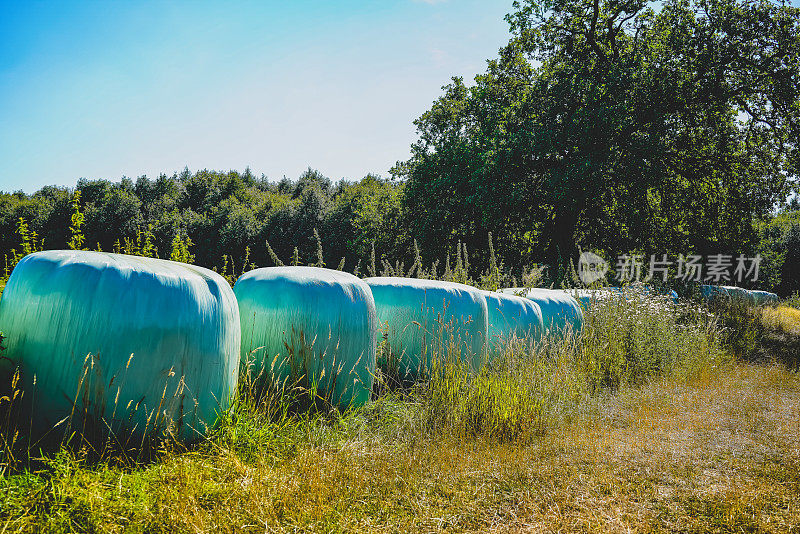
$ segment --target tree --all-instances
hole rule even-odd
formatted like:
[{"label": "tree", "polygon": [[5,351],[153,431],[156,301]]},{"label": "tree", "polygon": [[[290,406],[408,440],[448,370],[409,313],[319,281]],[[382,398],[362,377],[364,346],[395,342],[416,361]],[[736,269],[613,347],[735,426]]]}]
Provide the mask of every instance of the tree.
[{"label": "tree", "polygon": [[422,239],[423,249],[442,248],[457,238],[466,239],[472,251],[492,231],[502,256],[514,267],[533,260],[564,267],[574,257],[577,244],[619,252],[634,249],[657,252],[692,251],[707,253],[755,246],[753,223],[796,188],[800,115],[800,10],[762,0],[666,0],[657,11],[642,0],[530,0],[513,4],[516,11],[507,17],[514,37],[470,88],[456,77],[429,110],[416,121],[419,135],[410,160],[396,167],[394,173],[408,178],[405,200],[413,235]]},{"label": "tree", "polygon": [[774,290],[786,296],[800,290],[800,210],[789,210],[780,211],[773,217],[759,224],[759,243],[758,252],[762,257],[760,272],[761,285],[768,289]]},{"label": "tree", "polygon": [[333,257],[347,255],[354,266],[358,259],[366,259],[374,242],[380,252],[391,257],[397,257],[406,251],[409,245],[402,205],[403,184],[384,179],[373,175],[368,175],[358,182],[342,185],[339,193],[332,201],[332,207],[326,221],[322,235],[326,244],[326,250],[330,250]]}]

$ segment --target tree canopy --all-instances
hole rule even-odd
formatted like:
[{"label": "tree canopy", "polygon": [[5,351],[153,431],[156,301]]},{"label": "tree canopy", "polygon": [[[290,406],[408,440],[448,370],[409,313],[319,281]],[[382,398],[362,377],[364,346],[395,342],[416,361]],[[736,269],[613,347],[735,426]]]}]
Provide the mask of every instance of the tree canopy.
[{"label": "tree canopy", "polygon": [[246,255],[252,264],[267,266],[274,264],[266,245],[267,241],[277,257],[288,263],[297,247],[298,262],[317,262],[318,236],[324,245],[324,262],[334,267],[345,257],[347,269],[352,269],[359,260],[366,261],[374,241],[381,254],[392,258],[409,254],[411,247],[401,217],[402,184],[371,175],[357,182],[334,182],[310,168],[296,180],[269,181],[264,177],[256,178],[249,172],[186,171],[171,176],[161,175],[154,180],[143,176],[134,181],[79,180],[75,188],[49,186],[31,195],[0,193],[0,251],[20,250],[21,237],[18,230],[20,218],[34,235],[31,239],[47,248],[65,248],[76,243],[74,235],[80,235],[80,246],[111,251],[131,248],[138,239],[140,248],[146,241],[160,257],[194,258],[197,263],[208,267],[221,266],[227,261],[240,269]]},{"label": "tree canopy", "polygon": [[715,253],[752,250],[756,242],[755,221],[768,215],[798,184],[800,117],[800,9],[761,0],[667,0],[658,5],[638,0],[529,0],[514,3],[514,12],[507,16],[513,37],[470,87],[455,77],[432,107],[416,121],[419,135],[410,160],[396,167],[394,173],[408,178],[405,199],[411,231],[431,254],[441,254],[441,245],[456,236],[481,243],[488,232],[505,237],[497,244],[502,257],[564,265],[580,247],[616,251]]}]

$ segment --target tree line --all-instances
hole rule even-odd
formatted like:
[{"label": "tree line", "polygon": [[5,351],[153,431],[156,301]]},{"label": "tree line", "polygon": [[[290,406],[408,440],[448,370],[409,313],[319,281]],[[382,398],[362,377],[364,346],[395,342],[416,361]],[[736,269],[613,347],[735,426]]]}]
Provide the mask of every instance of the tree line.
[{"label": "tree line", "polygon": [[336,267],[344,256],[347,268],[353,269],[356,262],[370,254],[373,245],[386,256],[402,256],[408,245],[401,218],[403,184],[371,175],[356,182],[334,182],[310,168],[296,180],[284,179],[277,182],[254,176],[249,170],[222,172],[204,170],[192,173],[187,170],[168,176],[163,174],[154,180],[143,176],[135,180],[125,178],[116,182],[105,180],[79,180],[75,188],[48,186],[28,196],[21,192],[0,194],[0,247],[5,251],[20,248],[19,221],[24,219],[28,230],[44,248],[65,248],[71,239],[74,213],[81,214],[82,248],[110,251],[125,249],[144,239],[160,257],[169,257],[175,239],[188,244],[196,263],[210,267],[222,265],[223,261],[242,263],[246,255],[251,263],[263,266],[273,264],[266,244],[288,264],[296,253],[301,264],[317,261],[318,237],[325,247],[325,263]]},{"label": "tree line", "polygon": [[[246,172],[199,171],[132,180],[79,180],[75,188],[48,186],[32,194],[0,192],[0,250],[6,251],[6,265],[13,264],[12,249],[18,258],[36,249],[78,248],[139,254],[195,263],[226,272],[279,264],[320,265],[368,274],[410,274],[419,263],[418,273],[452,273],[446,277],[466,281],[471,274],[493,273],[509,282],[513,275],[520,283],[531,270],[545,265],[546,255],[513,247],[505,235],[450,235],[449,247],[415,236],[414,199],[407,194],[407,182],[369,175],[358,181],[332,181],[311,168],[295,180],[270,181]],[[773,215],[754,222],[755,244],[748,252],[763,255],[761,286],[787,293],[800,289],[800,206],[796,201]],[[544,272],[543,284],[562,283]],[[444,251],[440,258],[424,252],[428,250]],[[504,248],[504,253],[495,255],[493,245]]]}]

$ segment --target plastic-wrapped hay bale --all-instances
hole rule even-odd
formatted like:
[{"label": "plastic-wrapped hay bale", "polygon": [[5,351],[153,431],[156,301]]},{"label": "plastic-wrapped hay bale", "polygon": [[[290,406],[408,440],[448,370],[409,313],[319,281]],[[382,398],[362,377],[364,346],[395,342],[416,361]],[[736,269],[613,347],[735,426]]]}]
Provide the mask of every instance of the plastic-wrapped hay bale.
[{"label": "plastic-wrapped hay bale", "polygon": [[720,286],[703,284],[705,285],[701,285],[701,295],[707,300],[724,299],[734,301],[739,301],[752,304],[756,304],[756,300],[751,291],[735,286]]},{"label": "plastic-wrapped hay bale", "polygon": [[529,299],[507,294],[490,291],[485,291],[484,295],[486,299],[488,312],[488,339],[493,352],[502,349],[503,343],[511,337],[527,340],[530,345],[542,338],[544,328],[541,310],[537,304]]},{"label": "plastic-wrapped hay bale", "polygon": [[600,302],[605,301],[611,298],[622,298],[622,292],[604,288],[600,289],[570,289],[562,291],[567,295],[573,297],[579,303],[583,310],[588,310],[593,306]]},{"label": "plastic-wrapped hay bale", "polygon": [[445,356],[449,347],[455,347],[461,358],[469,361],[474,370],[482,366],[488,330],[488,311],[486,301],[482,291],[466,285],[449,282],[396,277],[373,277],[365,280],[372,290],[381,326],[388,324],[388,340],[392,361],[379,361],[378,365],[385,369],[396,366],[400,379],[407,381],[416,379],[423,372],[429,371],[432,358]]},{"label": "plastic-wrapped hay bale", "polygon": [[752,297],[757,305],[764,305],[776,303],[779,301],[778,295],[774,293],[760,290],[751,290],[750,292]]},{"label": "plastic-wrapped hay bale", "polygon": [[541,310],[546,335],[562,335],[566,331],[578,332],[582,329],[583,321],[583,314],[580,304],[568,291],[539,288],[504,288],[499,292],[522,296],[535,302]]},{"label": "plastic-wrapped hay bale", "polygon": [[[25,411],[32,419],[34,436],[47,432],[70,413],[83,422],[71,421],[72,429],[88,420],[106,428],[98,418],[104,418],[119,440],[142,438],[172,425],[170,430],[177,438],[189,441],[202,436],[228,406],[237,384],[240,335],[238,309],[232,289],[221,276],[207,269],[164,260],[85,251],[45,251],[26,256],[14,269],[0,302],[0,327],[6,336],[4,355],[20,366]],[[54,434],[67,427],[65,422]]]},{"label": "plastic-wrapped hay bale", "polygon": [[241,276],[233,287],[239,303],[242,332],[241,358],[244,364],[249,357],[256,373],[265,372],[272,383],[280,387],[304,380],[309,384],[317,384],[319,395],[325,395],[333,403],[343,408],[362,405],[369,401],[375,369],[377,323],[375,305],[370,289],[364,281],[348,273],[315,267],[273,267],[253,270]]},{"label": "plastic-wrapped hay bale", "polygon": [[719,298],[728,298],[729,296],[726,290],[721,286],[717,286],[705,284],[700,286],[701,296],[706,300],[713,300]]},{"label": "plastic-wrapped hay bale", "polygon": [[755,304],[755,300],[750,291],[746,289],[734,286],[720,286],[726,293],[731,299],[746,302],[751,304]]}]

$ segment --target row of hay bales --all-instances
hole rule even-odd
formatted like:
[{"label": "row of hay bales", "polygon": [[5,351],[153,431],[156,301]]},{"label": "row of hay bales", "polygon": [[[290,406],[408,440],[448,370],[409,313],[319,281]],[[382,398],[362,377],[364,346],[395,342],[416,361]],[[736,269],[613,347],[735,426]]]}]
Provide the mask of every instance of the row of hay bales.
[{"label": "row of hay bales", "polygon": [[779,299],[778,294],[760,290],[750,290],[740,287],[732,286],[704,285],[700,288],[702,297],[709,301],[715,301],[719,300],[728,301],[738,301],[747,304],[759,306],[777,303]]},{"label": "row of hay bales", "polygon": [[[219,274],[204,268],[163,260],[85,251],[46,251],[27,256],[15,268],[0,301],[0,327],[6,337],[4,356],[20,373],[19,387],[24,391],[21,418],[31,421],[31,435],[41,435],[79,413],[108,425],[115,435],[142,436],[168,428],[171,434],[187,442],[204,435],[219,413],[229,407],[243,366],[262,374],[279,387],[301,377],[339,407],[359,406],[369,401],[376,366],[396,364],[402,379],[411,381],[427,371],[435,354],[458,354],[476,368],[497,351],[499,344],[512,335],[534,342],[545,334],[580,328],[582,316],[577,301],[560,291],[536,290],[522,296],[485,292],[466,285],[438,281],[379,277],[364,280],[343,272],[311,267],[281,267],[257,269],[241,276],[232,289]],[[375,361],[378,336],[386,337],[392,361]]]}]

